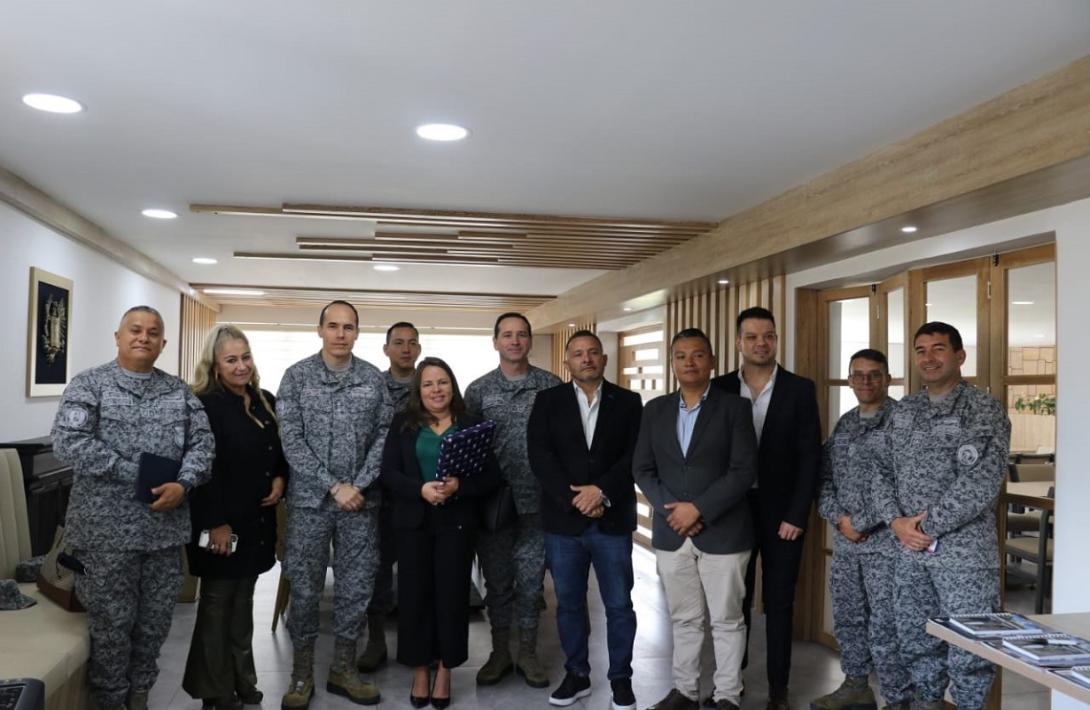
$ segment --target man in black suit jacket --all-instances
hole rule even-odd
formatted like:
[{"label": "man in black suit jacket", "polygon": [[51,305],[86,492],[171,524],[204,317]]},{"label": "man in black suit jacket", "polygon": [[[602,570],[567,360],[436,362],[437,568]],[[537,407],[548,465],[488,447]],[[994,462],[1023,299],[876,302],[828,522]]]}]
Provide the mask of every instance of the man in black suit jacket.
[{"label": "man in black suit jacket", "polygon": [[634,580],[632,564],[632,533],[636,527],[636,505],[631,468],[632,454],[639,428],[642,405],[639,395],[603,380],[607,359],[600,340],[593,332],[582,330],[572,335],[565,346],[566,364],[574,381],[538,392],[528,422],[528,451],[531,469],[542,485],[541,507],[547,565],[552,575],[558,604],[557,621],[560,640],[566,656],[566,677],[549,698],[552,705],[567,706],[590,694],[588,645],[589,629],[586,601],[589,568],[593,564],[606,615],[612,701],[614,710],[635,709],[635,701],[631,687],[631,662],[637,621],[630,596]]},{"label": "man in black suit jacket", "polygon": [[654,708],[658,710],[690,710],[697,708],[701,649],[704,639],[704,614],[707,607],[716,659],[714,703],[721,710],[737,710],[742,689],[740,670],[746,637],[742,604],[745,572],[755,539],[746,496],[756,477],[756,443],[748,401],[709,386],[715,360],[708,337],[698,329],[685,329],[674,336],[671,345],[671,362],[681,390],[652,400],[645,408],[633,462],[633,475],[653,509],[652,542],[673,626],[673,689]]},{"label": "man in black suit jacket", "polygon": [[737,318],[737,345],[743,361],[742,368],[712,380],[713,385],[751,401],[754,427],[759,444],[757,485],[748,495],[756,528],[757,546],[747,568],[745,611],[748,628],[754,590],[757,556],[761,557],[763,601],[766,615],[767,669],[769,688],[769,710],[789,710],[788,687],[791,656],[793,610],[796,583],[803,551],[802,539],[819,481],[821,458],[821,431],[814,383],[779,367],[776,361],[777,334],[773,313],[760,307],[743,310]]}]

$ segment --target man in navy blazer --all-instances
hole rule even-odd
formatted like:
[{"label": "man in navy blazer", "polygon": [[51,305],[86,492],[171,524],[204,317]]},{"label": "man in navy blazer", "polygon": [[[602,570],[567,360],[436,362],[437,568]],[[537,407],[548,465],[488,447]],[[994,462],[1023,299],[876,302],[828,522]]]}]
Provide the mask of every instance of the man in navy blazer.
[{"label": "man in navy blazer", "polygon": [[640,396],[604,380],[607,359],[600,340],[594,333],[582,329],[571,336],[565,346],[566,364],[573,381],[538,392],[529,418],[527,438],[530,465],[542,488],[541,508],[547,564],[553,578],[558,605],[557,622],[560,640],[566,656],[564,680],[550,697],[550,705],[567,706],[590,694],[588,639],[590,630],[586,604],[589,567],[593,565],[606,615],[612,709],[633,710],[636,702],[631,688],[631,666],[636,623],[631,597],[634,579],[632,563],[632,533],[636,527],[636,505],[631,465],[643,405]]},{"label": "man in navy blazer", "polygon": [[745,611],[748,629],[754,590],[757,557],[761,559],[763,600],[766,622],[769,710],[789,710],[788,693],[795,591],[803,549],[803,537],[819,482],[822,451],[822,438],[814,383],[779,366],[776,361],[778,335],[773,314],[766,309],[757,307],[744,310],[737,316],[737,345],[742,357],[742,367],[712,381],[713,386],[750,400],[758,446],[758,481],[748,497],[756,528],[757,546],[747,568]]},{"label": "man in navy blazer", "polygon": [[744,578],[755,536],[746,497],[756,477],[756,441],[748,401],[709,386],[715,362],[709,338],[696,328],[683,330],[672,338],[670,360],[681,390],[652,400],[645,408],[633,462],[633,476],[653,508],[652,539],[660,578],[664,586],[673,629],[673,688],[654,710],[692,710],[697,708],[701,649],[704,638],[704,614],[707,607],[716,659],[714,705],[720,710],[737,710],[742,689],[740,667],[746,644],[746,632],[742,603],[745,591]]}]

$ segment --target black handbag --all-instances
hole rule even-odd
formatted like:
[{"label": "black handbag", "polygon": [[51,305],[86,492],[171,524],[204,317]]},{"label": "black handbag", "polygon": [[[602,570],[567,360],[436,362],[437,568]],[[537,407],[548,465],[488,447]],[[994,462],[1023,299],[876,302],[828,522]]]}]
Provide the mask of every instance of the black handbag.
[{"label": "black handbag", "polygon": [[481,524],[484,529],[490,532],[498,531],[514,523],[517,515],[513,493],[511,487],[507,482],[503,482],[500,486],[485,498],[481,507]]}]

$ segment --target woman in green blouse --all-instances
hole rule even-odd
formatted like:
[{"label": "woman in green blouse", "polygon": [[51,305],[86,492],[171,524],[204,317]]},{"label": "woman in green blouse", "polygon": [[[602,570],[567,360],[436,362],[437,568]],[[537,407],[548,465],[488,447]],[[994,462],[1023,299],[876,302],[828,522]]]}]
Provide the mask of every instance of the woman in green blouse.
[{"label": "woman in green blouse", "polygon": [[[455,376],[447,364],[438,358],[425,358],[416,369],[413,389],[404,412],[397,414],[391,424],[383,452],[382,483],[393,499],[393,526],[397,532],[398,586],[398,661],[415,670],[409,700],[414,707],[446,708],[450,703],[450,669],[464,663],[468,655],[469,584],[480,499],[500,483],[500,472],[491,455],[485,468],[463,477],[435,478],[441,439],[480,421],[467,413]],[[432,688],[428,666],[437,660],[438,666]]]}]

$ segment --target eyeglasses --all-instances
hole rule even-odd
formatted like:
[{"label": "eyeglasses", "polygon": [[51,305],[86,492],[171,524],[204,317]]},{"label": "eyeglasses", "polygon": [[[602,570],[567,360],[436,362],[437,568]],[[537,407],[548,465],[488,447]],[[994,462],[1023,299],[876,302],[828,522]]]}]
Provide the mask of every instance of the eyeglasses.
[{"label": "eyeglasses", "polygon": [[886,373],[876,370],[866,372],[851,372],[847,380],[853,384],[862,384],[866,382],[879,383],[886,377]]}]

